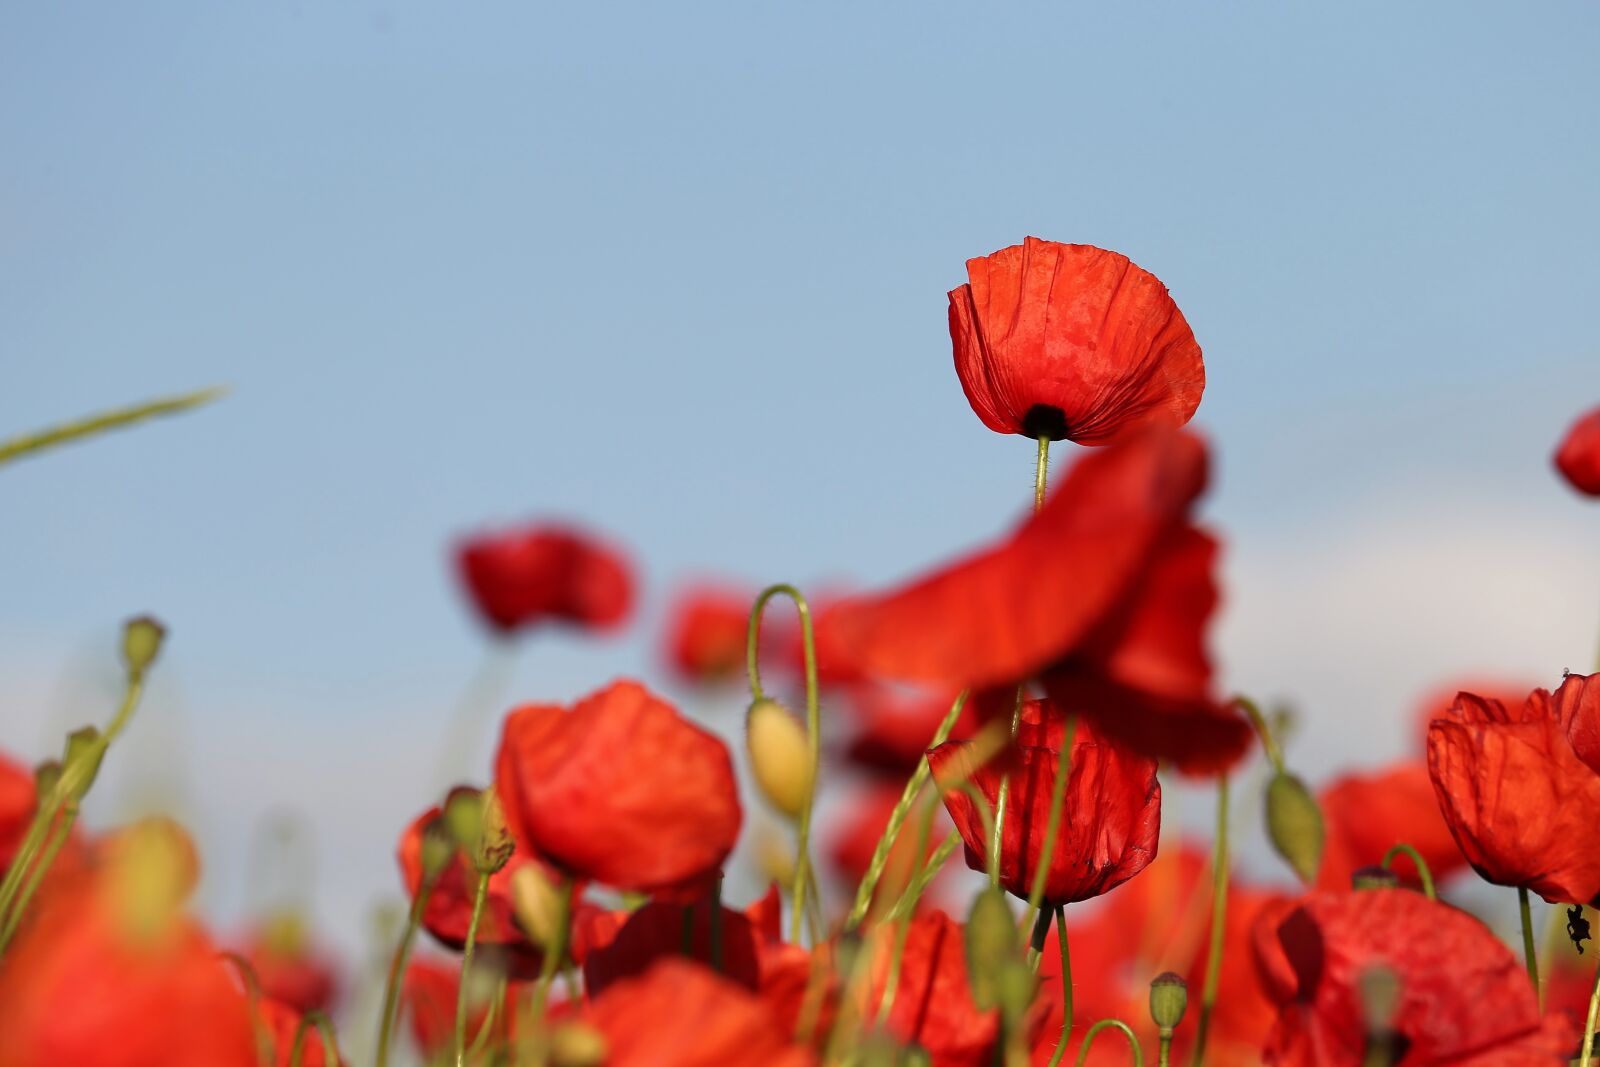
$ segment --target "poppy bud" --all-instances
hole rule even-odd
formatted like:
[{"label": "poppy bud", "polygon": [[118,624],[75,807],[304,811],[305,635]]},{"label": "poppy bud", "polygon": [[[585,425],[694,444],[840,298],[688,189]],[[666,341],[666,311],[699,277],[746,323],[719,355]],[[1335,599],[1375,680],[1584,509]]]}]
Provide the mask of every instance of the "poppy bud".
[{"label": "poppy bud", "polygon": [[1356,890],[1366,890],[1396,888],[1400,885],[1398,877],[1391,869],[1380,866],[1369,866],[1356,869],[1352,875],[1352,888]]},{"label": "poppy bud", "polygon": [[455,847],[469,853],[475,849],[481,837],[484,825],[483,796],[479,790],[463,787],[452,789],[446,800],[442,814],[443,822]]},{"label": "poppy bud", "polygon": [[158,817],[142,820],[111,835],[103,845],[107,876],[102,886],[103,899],[115,917],[121,934],[129,944],[148,945],[163,938],[178,923],[180,907],[198,880],[198,860],[194,845],[185,831],[170,819]]},{"label": "poppy bud", "polygon": [[1400,978],[1393,969],[1379,964],[1375,964],[1362,969],[1357,979],[1357,989],[1367,1034],[1377,1036],[1392,1033],[1401,1002]]},{"label": "poppy bud", "polygon": [[87,726],[68,734],[63,760],[61,781],[68,782],[74,800],[81,800],[95,780],[106,750],[98,728]]},{"label": "poppy bud", "polygon": [[50,760],[40,763],[35,769],[34,775],[35,797],[36,805],[41,804],[54,792],[62,774],[62,765],[59,761]]},{"label": "poppy bud", "polygon": [[425,879],[430,880],[438,877],[448,865],[455,855],[457,847],[454,839],[442,816],[434,820],[423,830],[420,853],[422,871]]},{"label": "poppy bud", "polygon": [[598,1067],[605,1062],[607,1047],[603,1034],[592,1028],[578,1023],[566,1023],[556,1028],[551,1036],[550,1061],[553,1067]]},{"label": "poppy bud", "polygon": [[513,912],[518,924],[531,941],[542,947],[552,945],[559,931],[561,903],[558,890],[538,864],[530,863],[518,867],[510,875],[510,892]]},{"label": "poppy bud", "polygon": [[158,655],[165,635],[165,627],[151,616],[140,616],[129,620],[124,624],[122,651],[124,661],[131,676],[140,677]]},{"label": "poppy bud", "polygon": [[793,883],[797,858],[794,848],[777,828],[771,825],[763,825],[757,835],[755,843],[755,860],[762,873],[763,881],[789,885]]},{"label": "poppy bud", "polygon": [[1002,996],[1002,975],[1007,963],[1018,955],[1018,935],[1015,920],[1006,901],[1004,891],[990,885],[974,899],[965,929],[967,972],[975,1006],[981,1011],[991,1010],[1000,1003]]},{"label": "poppy bud", "polygon": [[1185,1013],[1187,1001],[1187,985],[1183,978],[1172,972],[1164,972],[1153,979],[1150,986],[1149,1005],[1152,1020],[1162,1031],[1169,1033],[1180,1023]]},{"label": "poppy bud", "polygon": [[471,854],[475,868],[482,874],[492,874],[505,867],[514,851],[515,845],[505,820],[504,810],[493,787],[483,790],[479,835]]},{"label": "poppy bud", "polygon": [[779,812],[797,819],[808,801],[812,785],[808,742],[804,728],[781,704],[767,697],[753,701],[747,712],[747,748],[753,773],[760,791]]},{"label": "poppy bud", "polygon": [[1307,884],[1314,881],[1323,851],[1324,831],[1321,813],[1316,801],[1304,783],[1297,776],[1278,771],[1268,783],[1266,803],[1266,819],[1269,836],[1275,849]]}]

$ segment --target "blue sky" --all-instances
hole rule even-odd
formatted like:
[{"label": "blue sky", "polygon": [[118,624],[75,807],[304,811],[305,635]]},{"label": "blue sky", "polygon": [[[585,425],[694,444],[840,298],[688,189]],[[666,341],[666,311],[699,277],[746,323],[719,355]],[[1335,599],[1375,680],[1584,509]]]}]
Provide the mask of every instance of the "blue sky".
[{"label": "blue sky", "polygon": [[1562,491],[1547,459],[1567,421],[1600,398],[1597,67],[1600,13],[1592,4],[1034,5],[975,11],[950,5],[149,5],[8,5],[0,18],[0,434],[148,395],[222,382],[234,392],[213,409],[17,465],[0,474],[7,549],[0,556],[0,743],[33,759],[62,726],[99,714],[117,619],[148,609],[174,633],[147,727],[147,777],[184,782],[213,848],[223,911],[247,826],[277,799],[338,806],[323,831],[331,910],[341,922],[392,881],[388,856],[400,811],[420,807],[445,714],[482,652],[444,562],[451,539],[482,524],[541,515],[578,517],[633,548],[647,586],[640,622],[614,642],[539,635],[524,652],[517,696],[566,698],[623,673],[654,674],[653,621],[679,575],[884,582],[994,534],[1027,504],[1032,446],[987,432],[968,409],[951,370],[944,292],[964,279],[963,261],[1033,235],[1119,249],[1166,281],[1204,346],[1210,384],[1197,420],[1219,449],[1209,517],[1229,538],[1230,603],[1220,646],[1230,685],[1301,702],[1303,759],[1314,776],[1402,751],[1407,701],[1452,671],[1549,678],[1586,665],[1600,628],[1600,512]]}]

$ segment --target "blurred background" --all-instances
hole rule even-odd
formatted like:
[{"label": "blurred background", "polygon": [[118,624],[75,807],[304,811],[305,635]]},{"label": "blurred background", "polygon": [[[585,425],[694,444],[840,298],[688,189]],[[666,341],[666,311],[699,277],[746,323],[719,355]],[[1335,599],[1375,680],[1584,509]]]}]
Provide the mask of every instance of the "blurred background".
[{"label": "blurred background", "polygon": [[[982,428],[952,372],[944,293],[965,280],[964,261],[1033,235],[1121,250],[1168,284],[1204,348],[1210,384],[1197,420],[1218,451],[1206,518],[1226,534],[1227,603],[1216,642],[1224,686],[1299,710],[1290,759],[1314,781],[1413,751],[1418,698],[1464,675],[1548,684],[1592,665],[1600,638],[1600,514],[1557,482],[1549,454],[1578,411],[1600,401],[1600,197],[1600,9],[1589,3],[1189,7],[880,5],[150,4],[83,7],[17,4],[0,10],[0,437],[103,407],[219,382],[233,391],[213,408],[23,461],[0,471],[0,746],[29,764],[55,751],[67,728],[107,719],[119,687],[118,623],[148,610],[172,628],[151,694],[86,809],[91,826],[157,807],[192,825],[208,858],[202,903],[224,930],[239,925],[262,890],[250,868],[263,820],[289,808],[312,820],[317,926],[354,956],[374,902],[401,895],[392,853],[401,827],[437,796],[451,713],[486,655],[486,636],[458,593],[449,552],[465,534],[533,517],[574,519],[627,548],[644,581],[639,613],[609,639],[543,629],[520,643],[508,699],[570,700],[622,674],[642,677],[736,739],[742,699],[676,688],[662,669],[660,627],[672,591],[691,578],[883,585],[995,536],[1028,507],[1033,445]],[[1209,800],[1169,805],[1169,819],[1204,831]],[[493,741],[487,726],[468,743],[483,781]]]}]

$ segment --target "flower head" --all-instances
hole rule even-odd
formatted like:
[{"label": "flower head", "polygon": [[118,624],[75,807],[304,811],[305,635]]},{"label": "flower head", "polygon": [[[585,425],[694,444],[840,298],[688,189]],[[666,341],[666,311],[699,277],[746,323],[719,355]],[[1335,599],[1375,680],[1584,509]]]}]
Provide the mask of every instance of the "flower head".
[{"label": "flower head", "polygon": [[455,558],[462,583],[487,626],[505,635],[546,620],[594,629],[608,629],[623,622],[631,610],[634,596],[632,571],[621,553],[587,534],[563,527],[535,525],[473,538],[460,544]]},{"label": "flower head", "polygon": [[1575,490],[1587,496],[1600,497],[1600,407],[1583,415],[1572,425],[1554,457],[1555,466]]}]

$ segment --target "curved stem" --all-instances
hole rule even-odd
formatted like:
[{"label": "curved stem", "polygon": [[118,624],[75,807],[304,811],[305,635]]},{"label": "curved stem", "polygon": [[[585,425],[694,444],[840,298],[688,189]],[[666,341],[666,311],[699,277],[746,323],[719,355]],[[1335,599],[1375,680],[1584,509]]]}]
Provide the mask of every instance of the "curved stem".
[{"label": "curved stem", "polygon": [[326,1014],[320,1011],[314,1010],[303,1015],[298,1024],[293,1036],[288,1064],[288,1067],[300,1067],[303,1061],[304,1041],[309,1030],[314,1027],[318,1030],[322,1046],[324,1067],[339,1067],[340,1059],[336,1039],[331,1022]]},{"label": "curved stem", "polygon": [[1071,755],[1076,727],[1076,715],[1069,715],[1064,732],[1055,775],[1045,836],[1027,901],[1029,914],[1038,914],[1042,908],[1043,897],[1064,811],[1065,793],[1071,770]]},{"label": "curved stem", "polygon": [[425,876],[420,883],[407,918],[407,923],[392,960],[386,983],[375,1067],[387,1067],[391,1035],[397,1013],[401,979],[424,912],[437,880]]},{"label": "curved stem", "polygon": [[1218,778],[1217,826],[1213,852],[1213,898],[1208,956],[1191,1067],[1199,1067],[1203,1063],[1212,1012],[1216,1001],[1224,943],[1229,867],[1228,828],[1228,778],[1224,775]]},{"label": "curved stem", "polygon": [[[925,755],[909,779],[876,846],[844,927],[846,932],[856,929],[865,918],[871,905],[873,894],[881,877],[894,841],[917,794],[931,773]],[[936,747],[947,739],[968,697],[967,691],[963,691],[955,700],[936,731],[929,748]]]},{"label": "curved stem", "polygon": [[466,1056],[466,1046],[467,1006],[471,968],[477,936],[488,889],[489,873],[481,870],[477,879],[472,910],[464,946],[462,965],[459,975],[454,1030],[454,1061],[457,1067],[464,1067]]},{"label": "curved stem", "polygon": [[1529,893],[1526,887],[1518,887],[1519,906],[1523,944],[1527,973],[1538,998],[1539,1008],[1543,1010],[1543,990],[1540,983],[1537,951],[1533,935]]},{"label": "curved stem", "polygon": [[[1062,1024],[1057,1046],[1049,1062],[1051,1067],[1056,1067],[1060,1062],[1069,1042],[1075,1015],[1073,984],[1068,935],[1064,919],[1064,905],[1055,905],[1054,912],[1060,955],[1062,992]],[[1095,1033],[1116,1020],[1103,1020],[1088,1030],[1077,1062],[1081,1065]],[[1134,1047],[1136,1063],[1142,1064],[1142,1055],[1132,1034],[1124,1024],[1118,1023],[1127,1034]]]},{"label": "curved stem", "polygon": [[110,410],[0,442],[0,465],[4,464],[43,449],[125,426],[157,416],[175,413],[207,403],[218,398],[227,391],[221,387],[212,387],[189,393]]},{"label": "curved stem", "polygon": [[1417,868],[1424,893],[1430,901],[1437,899],[1434,883],[1429,866],[1416,848],[1407,843],[1402,842],[1389,847],[1380,864],[1387,869],[1392,869],[1393,860],[1400,854],[1406,854],[1412,859]]},{"label": "curved stem", "polygon": [[231,951],[218,952],[220,958],[232,964],[237,971],[245,988],[246,999],[256,1046],[258,1060],[264,1064],[273,1060],[273,1041],[266,1028],[260,1012],[261,987],[259,977],[254,967],[242,954]]},{"label": "curved stem", "polygon": [[811,818],[820,767],[820,732],[819,689],[814,627],[808,602],[797,588],[785,582],[767,587],[758,597],[752,609],[747,629],[746,666],[752,697],[759,700],[764,697],[759,675],[759,638],[761,622],[766,605],[772,597],[782,594],[793,600],[801,622],[805,688],[809,770],[805,797],[799,814],[797,858],[792,891],[791,942],[800,942],[810,869],[809,844]]},{"label": "curved stem", "polygon": [[1259,737],[1275,772],[1280,774],[1285,773],[1285,766],[1281,750],[1267,723],[1263,714],[1255,702],[1246,697],[1239,695],[1234,698],[1235,705],[1244,711],[1251,722]]},{"label": "curved stem", "polygon": [[[1076,1067],[1081,1067],[1086,1061],[1091,1042],[1103,1029],[1114,1028],[1121,1032],[1127,1039],[1135,1067],[1143,1067],[1143,1055],[1137,1037],[1129,1026],[1120,1020],[1114,1019],[1104,1019],[1096,1023],[1086,1032],[1084,1041],[1076,1061]],[[1052,1067],[1059,1063],[1059,1055],[1050,1061]],[[1065,1048],[1064,1043],[1060,1048]]]}]

